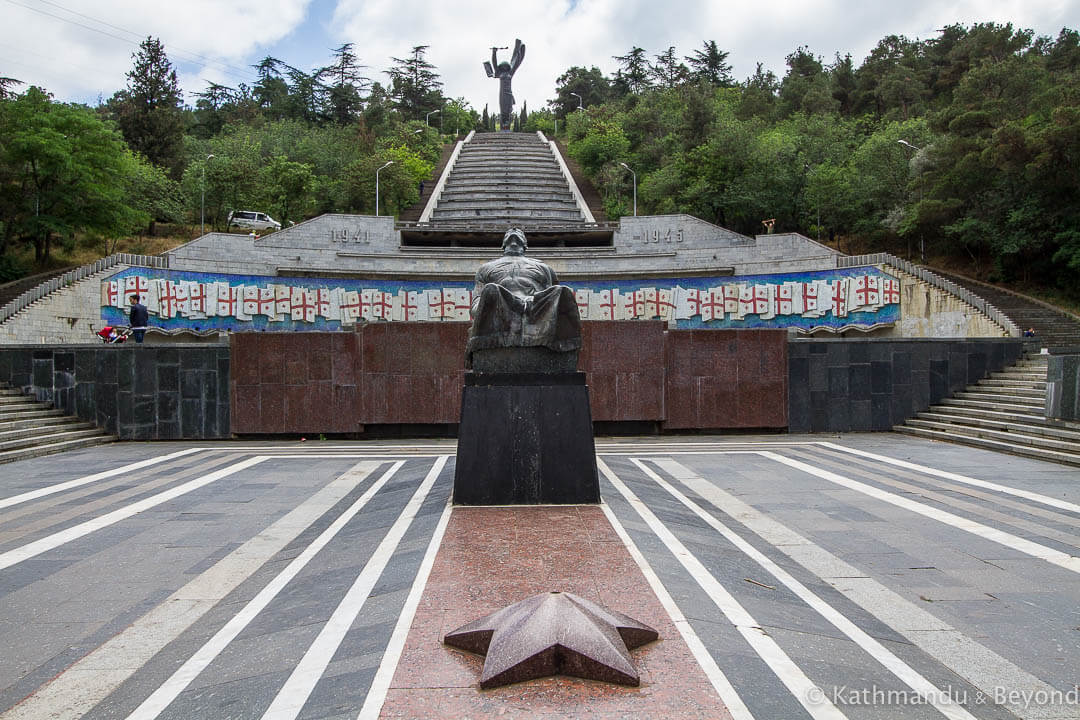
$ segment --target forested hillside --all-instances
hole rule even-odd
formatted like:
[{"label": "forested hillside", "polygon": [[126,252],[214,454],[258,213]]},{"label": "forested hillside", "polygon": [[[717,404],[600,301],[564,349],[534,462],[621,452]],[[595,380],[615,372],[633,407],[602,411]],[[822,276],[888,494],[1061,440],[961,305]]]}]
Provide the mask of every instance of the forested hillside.
[{"label": "forested hillside", "polygon": [[[548,106],[531,111],[521,102],[514,129],[559,132],[573,157],[599,189],[611,219],[631,212],[635,175],[639,214],[686,212],[746,234],[762,233],[769,219],[777,232],[798,231],[849,251],[880,250],[963,265],[994,280],[1033,281],[1080,297],[1080,34],[1067,28],[1051,39],[1005,25],[948,26],[928,40],[884,37],[866,59],[822,56],[803,46],[790,53],[783,78],[763,68],[742,81],[732,76],[727,53],[711,40],[688,50],[629,48],[610,77],[595,67],[571,67],[559,78]],[[57,102],[44,90],[0,76],[0,281],[48,266],[55,249],[87,245],[110,253],[119,237],[152,233],[154,224],[221,230],[231,209],[258,209],[286,224],[327,212],[374,213],[376,170],[380,170],[380,212],[396,214],[417,200],[419,181],[429,176],[446,141],[469,130],[494,130],[494,114],[443,95],[440,75],[419,45],[381,71],[363,66],[349,43],[333,51],[325,67],[305,72],[271,56],[256,65],[253,85],[215,85],[184,94],[162,43],[149,37],[135,53],[125,88],[95,107]]]},{"label": "forested hillside", "polygon": [[392,58],[381,83],[368,78],[349,44],[335,50],[327,66],[308,73],[269,56],[256,66],[257,83],[231,88],[213,84],[185,97],[161,41],[149,37],[134,56],[126,87],[96,108],[57,102],[43,88],[22,88],[15,78],[0,78],[0,282],[49,265],[55,247],[70,251],[79,243],[111,253],[119,237],[152,231],[155,223],[179,224],[199,230],[205,217],[206,230],[223,229],[230,209],[257,209],[287,225],[326,212],[375,213],[375,170],[380,170],[380,212],[393,215],[418,200],[418,183],[429,176],[450,133],[473,129],[480,117],[464,100],[444,98],[437,69],[425,60],[425,46],[413,47],[404,58]]},{"label": "forested hillside", "polygon": [[747,234],[764,232],[763,220],[775,219],[775,231],[795,231],[839,243],[842,249],[886,250],[919,259],[921,246],[930,257],[953,259],[996,280],[1038,280],[1076,293],[1080,283],[1080,34],[1066,28],[1054,40],[1006,25],[949,26],[930,40],[884,37],[861,64],[839,55],[827,61],[804,46],[789,54],[783,78],[761,69],[741,83],[732,78],[726,54],[711,41],[683,57],[672,47],[653,55],[638,46],[616,59],[620,69],[610,78],[594,68],[572,67],[559,80],[553,107],[567,119],[568,150],[599,188],[611,217],[631,212],[633,171],[637,174],[639,214],[685,212]]}]

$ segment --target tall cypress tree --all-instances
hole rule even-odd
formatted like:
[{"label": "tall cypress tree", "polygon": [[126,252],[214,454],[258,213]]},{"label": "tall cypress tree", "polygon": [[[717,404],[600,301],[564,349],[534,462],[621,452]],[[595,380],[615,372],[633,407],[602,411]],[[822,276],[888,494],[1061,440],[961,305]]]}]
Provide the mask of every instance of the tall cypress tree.
[{"label": "tall cypress tree", "polygon": [[164,46],[159,39],[148,37],[133,56],[134,66],[127,74],[127,88],[114,95],[106,106],[115,115],[117,123],[128,145],[155,165],[167,169],[177,179],[182,171],[180,165],[183,139],[182,96],[175,70],[166,55]]},{"label": "tall cypress tree", "polygon": [[423,45],[411,48],[412,56],[406,59],[392,58],[394,66],[386,72],[391,78],[391,93],[396,99],[397,108],[407,120],[422,120],[426,112],[441,107],[443,103],[441,91],[442,83],[434,65],[424,59],[424,55],[429,46]]}]

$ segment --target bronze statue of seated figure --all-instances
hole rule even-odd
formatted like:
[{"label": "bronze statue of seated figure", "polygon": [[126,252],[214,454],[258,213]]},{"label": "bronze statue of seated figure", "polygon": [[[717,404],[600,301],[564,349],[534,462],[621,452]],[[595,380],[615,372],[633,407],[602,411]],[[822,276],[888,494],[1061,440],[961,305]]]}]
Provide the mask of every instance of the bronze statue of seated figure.
[{"label": "bronze statue of seated figure", "polygon": [[[481,266],[475,276],[474,298],[471,309],[472,325],[466,351],[466,367],[483,372],[511,372],[542,371],[572,372],[576,369],[577,353],[581,346],[581,322],[574,294],[570,288],[559,284],[556,274],[546,263],[525,256],[527,241],[521,229],[511,229],[503,236],[502,256]],[[511,353],[506,350],[514,348],[543,348],[539,351]]]}]

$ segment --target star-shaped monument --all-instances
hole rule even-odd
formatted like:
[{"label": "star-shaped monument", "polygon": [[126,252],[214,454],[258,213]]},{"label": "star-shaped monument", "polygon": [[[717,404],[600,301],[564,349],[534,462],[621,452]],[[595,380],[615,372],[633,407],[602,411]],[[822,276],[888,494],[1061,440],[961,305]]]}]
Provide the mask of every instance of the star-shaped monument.
[{"label": "star-shaped monument", "polygon": [[446,635],[444,643],[460,649],[486,655],[480,685],[486,689],[550,675],[561,674],[633,686],[639,685],[639,677],[628,650],[658,639],[656,631],[626,615],[615,612],[570,593],[551,592],[533,596],[465,625]]}]

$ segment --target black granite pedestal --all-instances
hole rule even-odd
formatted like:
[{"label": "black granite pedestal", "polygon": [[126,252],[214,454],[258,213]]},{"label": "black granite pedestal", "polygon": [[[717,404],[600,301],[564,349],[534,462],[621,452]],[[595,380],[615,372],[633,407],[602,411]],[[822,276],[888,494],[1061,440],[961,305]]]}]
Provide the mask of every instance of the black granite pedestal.
[{"label": "black granite pedestal", "polygon": [[464,505],[571,504],[598,503],[600,499],[588,392],[584,372],[502,373],[467,372],[465,376],[453,496],[454,503]]}]

